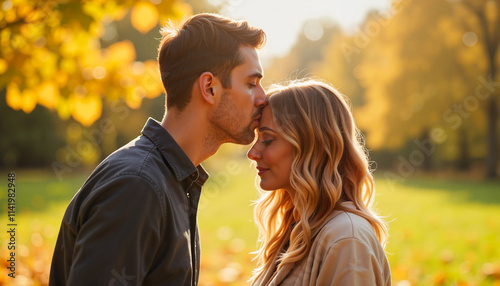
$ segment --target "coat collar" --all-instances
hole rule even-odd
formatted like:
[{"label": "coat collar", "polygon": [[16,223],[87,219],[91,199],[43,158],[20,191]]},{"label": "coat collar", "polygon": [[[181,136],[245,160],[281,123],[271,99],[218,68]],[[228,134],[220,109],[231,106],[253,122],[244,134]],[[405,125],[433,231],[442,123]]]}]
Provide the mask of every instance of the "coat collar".
[{"label": "coat collar", "polygon": [[[267,269],[263,278],[264,279],[259,279],[258,284],[254,284],[257,285],[276,286],[280,284],[294,268],[295,263],[293,264],[288,264],[283,267],[279,270],[275,272],[275,269]],[[341,210],[334,210],[328,217],[323,225],[313,232],[311,240],[313,240],[323,228],[327,224],[335,217],[345,211]],[[350,202],[345,202],[341,204],[344,208],[356,209],[354,203],[349,201]],[[261,283],[264,282],[269,281],[269,282],[265,284]]]},{"label": "coat collar", "polygon": [[165,160],[172,169],[178,181],[182,181],[189,177],[200,182],[201,186],[208,179],[208,175],[201,165],[195,167],[186,154],[169,133],[162,127],[160,123],[152,118],[149,118],[141,133],[149,139],[161,153]]}]

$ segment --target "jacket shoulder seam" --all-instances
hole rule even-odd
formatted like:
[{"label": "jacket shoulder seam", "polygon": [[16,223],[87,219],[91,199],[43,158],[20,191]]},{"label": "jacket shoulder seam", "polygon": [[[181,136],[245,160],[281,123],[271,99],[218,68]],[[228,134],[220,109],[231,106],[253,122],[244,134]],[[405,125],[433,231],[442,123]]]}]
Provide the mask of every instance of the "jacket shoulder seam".
[{"label": "jacket shoulder seam", "polygon": [[[126,171],[115,174],[115,175],[104,180],[95,185],[94,190],[99,189],[103,185],[117,179],[129,177],[135,177],[143,180],[149,183],[149,184],[152,188],[153,189],[155,194],[158,198],[160,203],[162,215],[165,220],[166,218],[166,204],[162,195],[162,193],[159,189],[158,185],[150,178],[143,173],[141,172],[135,172]],[[90,193],[92,194],[89,194],[88,198],[91,198],[94,192]]]}]

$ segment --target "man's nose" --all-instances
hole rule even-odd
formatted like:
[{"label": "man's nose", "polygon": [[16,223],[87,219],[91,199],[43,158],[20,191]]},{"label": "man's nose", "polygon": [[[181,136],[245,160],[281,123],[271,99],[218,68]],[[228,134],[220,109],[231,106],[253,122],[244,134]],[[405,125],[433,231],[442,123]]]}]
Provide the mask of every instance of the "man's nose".
[{"label": "man's nose", "polygon": [[255,105],[258,107],[264,107],[267,105],[268,99],[264,90],[261,85],[257,92],[255,101]]}]

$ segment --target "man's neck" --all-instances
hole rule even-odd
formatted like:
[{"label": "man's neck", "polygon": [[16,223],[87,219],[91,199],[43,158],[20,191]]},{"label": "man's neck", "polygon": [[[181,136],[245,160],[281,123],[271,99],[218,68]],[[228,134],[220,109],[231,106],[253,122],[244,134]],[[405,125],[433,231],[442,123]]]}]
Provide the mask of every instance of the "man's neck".
[{"label": "man's neck", "polygon": [[222,143],[217,141],[209,134],[211,131],[209,127],[206,118],[203,118],[203,114],[194,112],[185,112],[169,111],[163,119],[161,125],[169,133],[195,166],[200,165],[205,160],[216,153]]}]

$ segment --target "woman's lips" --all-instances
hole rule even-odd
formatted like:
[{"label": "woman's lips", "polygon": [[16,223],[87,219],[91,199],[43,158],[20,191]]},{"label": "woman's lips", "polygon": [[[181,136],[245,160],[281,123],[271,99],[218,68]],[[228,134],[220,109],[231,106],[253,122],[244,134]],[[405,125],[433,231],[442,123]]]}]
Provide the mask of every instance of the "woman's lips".
[{"label": "woman's lips", "polygon": [[263,175],[263,174],[269,170],[270,169],[259,167],[257,167],[258,173],[259,176]]}]

